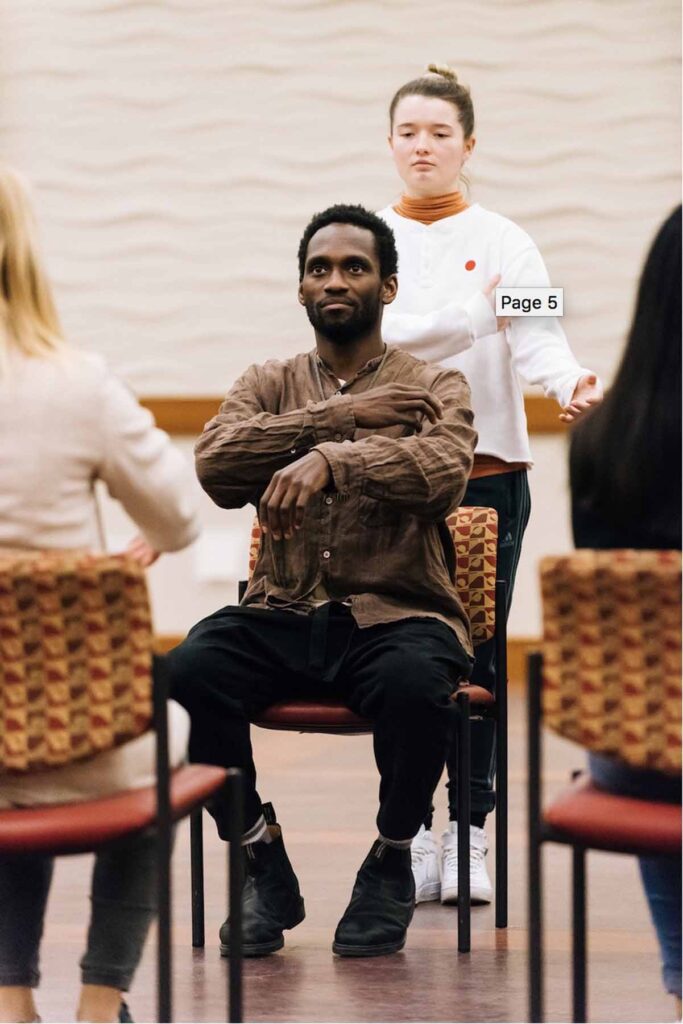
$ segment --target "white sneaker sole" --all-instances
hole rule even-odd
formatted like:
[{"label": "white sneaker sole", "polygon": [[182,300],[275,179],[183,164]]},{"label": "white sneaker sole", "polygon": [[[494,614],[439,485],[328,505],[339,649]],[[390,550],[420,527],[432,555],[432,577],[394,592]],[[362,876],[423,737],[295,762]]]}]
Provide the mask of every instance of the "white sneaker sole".
[{"label": "white sneaker sole", "polygon": [[440,897],[441,887],[439,882],[423,884],[416,892],[415,900],[416,904],[426,902],[439,900]]},{"label": "white sneaker sole", "polygon": [[[470,899],[472,905],[483,905],[491,903],[493,894],[491,889],[477,889],[475,888],[471,890]],[[450,889],[442,889],[440,898],[443,905],[456,905],[458,902],[458,890],[454,888]]]}]

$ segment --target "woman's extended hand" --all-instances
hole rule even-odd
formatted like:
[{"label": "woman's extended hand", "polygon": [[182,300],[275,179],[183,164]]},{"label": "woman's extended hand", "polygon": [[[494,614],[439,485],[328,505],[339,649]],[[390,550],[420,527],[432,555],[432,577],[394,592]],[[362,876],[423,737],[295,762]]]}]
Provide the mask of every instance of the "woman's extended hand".
[{"label": "woman's extended hand", "polygon": [[559,416],[560,420],[566,423],[576,422],[591,406],[599,404],[603,398],[603,388],[597,376],[593,373],[582,376],[578,381],[569,404],[565,407]]},{"label": "woman's extended hand", "polygon": [[143,568],[147,568],[153,564],[160,556],[160,552],[151,546],[147,540],[141,535],[137,535],[131,541],[125,550],[125,554],[132,558]]}]

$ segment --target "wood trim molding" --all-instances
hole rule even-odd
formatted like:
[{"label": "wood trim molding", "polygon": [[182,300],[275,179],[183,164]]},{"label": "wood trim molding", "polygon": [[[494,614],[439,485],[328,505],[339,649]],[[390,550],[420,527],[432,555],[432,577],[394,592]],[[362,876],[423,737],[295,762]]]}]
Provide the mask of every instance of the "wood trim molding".
[{"label": "wood trim molding", "polygon": [[[523,637],[508,637],[508,674],[510,686],[514,688],[520,688],[524,686],[526,678],[526,663],[527,655],[533,650],[538,649],[540,642],[539,638]],[[165,653],[175,647],[185,638],[181,635],[163,634],[156,637],[155,646],[157,653]]]},{"label": "wood trim molding", "polygon": [[165,654],[179,644],[185,637],[181,634],[160,634],[155,636],[154,641],[154,649],[156,654]]},{"label": "wood trim molding", "polygon": [[158,426],[170,434],[198,436],[202,431],[204,426],[216,413],[222,401],[222,397],[199,397],[195,398],[167,397],[159,397],[153,396],[140,398],[140,403],[152,413]]},{"label": "wood trim molding", "polygon": [[[142,405],[151,411],[159,427],[171,434],[196,436],[200,434],[205,424],[215,415],[222,400],[222,396],[181,397],[149,396],[140,399]],[[558,418],[559,408],[554,400],[535,395],[526,395],[525,400],[525,409],[530,434],[560,434],[565,432],[567,428]]]},{"label": "wood trim molding", "polygon": [[529,637],[509,637],[507,646],[508,664],[508,677],[511,686],[525,687],[527,678],[527,658],[530,653],[540,649],[542,639]]},{"label": "wood trim molding", "polygon": [[538,395],[525,395],[524,400],[529,434],[564,434],[568,428],[566,424],[559,419],[560,408],[554,400]]}]

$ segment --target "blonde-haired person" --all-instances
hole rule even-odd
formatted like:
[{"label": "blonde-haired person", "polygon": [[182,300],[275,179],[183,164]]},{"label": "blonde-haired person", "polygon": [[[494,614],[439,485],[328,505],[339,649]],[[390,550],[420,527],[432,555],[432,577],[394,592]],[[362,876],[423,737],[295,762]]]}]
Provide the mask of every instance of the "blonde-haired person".
[{"label": "blonde-haired person", "polygon": [[[389,146],[404,189],[399,201],[379,212],[394,231],[399,257],[399,287],[396,301],[385,313],[382,331],[384,340],[426,360],[461,370],[469,381],[479,440],[471,479],[461,504],[495,507],[499,515],[498,575],[508,581],[508,609],[530,506],[527,472],[532,463],[519,375],[560,403],[560,419],[569,423],[602,398],[602,384],[591,370],[581,367],[573,355],[557,318],[495,318],[494,293],[496,286],[548,286],[550,282],[543,260],[532,239],[512,221],[475,203],[470,205],[459,190],[463,169],[475,146],[472,96],[451,68],[431,64],[425,74],[399,88],[391,101]],[[483,823],[494,806],[494,722],[485,720],[473,723],[472,745],[471,888],[473,902],[490,902],[492,889],[485,862],[488,843]],[[457,903],[457,847],[455,799],[456,751],[449,754],[449,824],[442,838],[441,862],[429,819],[413,842],[413,861],[418,901],[441,898],[442,903]],[[494,688],[495,651],[493,642],[478,647],[472,682]]]},{"label": "blonde-haired person", "polygon": [[[128,553],[146,567],[162,552],[180,549],[197,537],[196,486],[190,467],[125,386],[107,370],[102,358],[70,348],[63,336],[49,284],[40,262],[28,191],[18,173],[0,164],[0,487],[0,547],[43,549],[97,548],[94,484],[100,478],[142,531],[129,545]],[[96,856],[91,891],[92,906],[86,951],[81,963],[82,985],[78,1009],[79,1021],[130,1020],[123,997],[137,965],[154,911],[154,844],[148,834]],[[38,1020],[32,990],[39,982],[39,946],[53,866],[51,857],[0,857],[0,1022]],[[148,784],[153,777],[153,737],[148,734],[78,765],[26,777],[0,777],[0,807],[72,802]],[[183,760],[189,731],[185,711],[173,704],[170,717],[172,762]]]}]

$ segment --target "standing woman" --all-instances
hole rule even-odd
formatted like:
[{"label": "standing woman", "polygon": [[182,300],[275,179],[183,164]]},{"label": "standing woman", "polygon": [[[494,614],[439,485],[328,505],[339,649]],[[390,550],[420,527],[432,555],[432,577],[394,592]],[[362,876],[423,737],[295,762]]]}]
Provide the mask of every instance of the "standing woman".
[{"label": "standing woman", "polygon": [[[387,343],[401,345],[423,359],[461,370],[469,381],[479,438],[471,480],[461,504],[496,508],[499,518],[498,576],[508,582],[508,611],[530,504],[527,471],[532,463],[519,375],[560,403],[562,420],[569,423],[603,396],[598,376],[576,362],[557,318],[496,319],[493,309],[494,287],[550,286],[549,278],[540,253],[529,236],[509,219],[465,200],[458,188],[462,170],[475,146],[473,105],[470,93],[450,68],[430,65],[426,74],[402,86],[391,100],[389,145],[405,189],[398,203],[379,212],[394,231],[399,257],[399,291],[393,306],[385,311],[382,334]],[[493,891],[484,860],[488,847],[484,823],[494,806],[494,721],[472,722],[472,785],[470,843],[472,901],[490,903]],[[456,755],[453,750],[448,760],[449,826],[443,835],[441,869],[430,820],[426,821],[412,846],[417,902],[441,898],[442,903],[457,903]],[[493,689],[495,673],[493,640],[478,647],[471,682]]]}]

